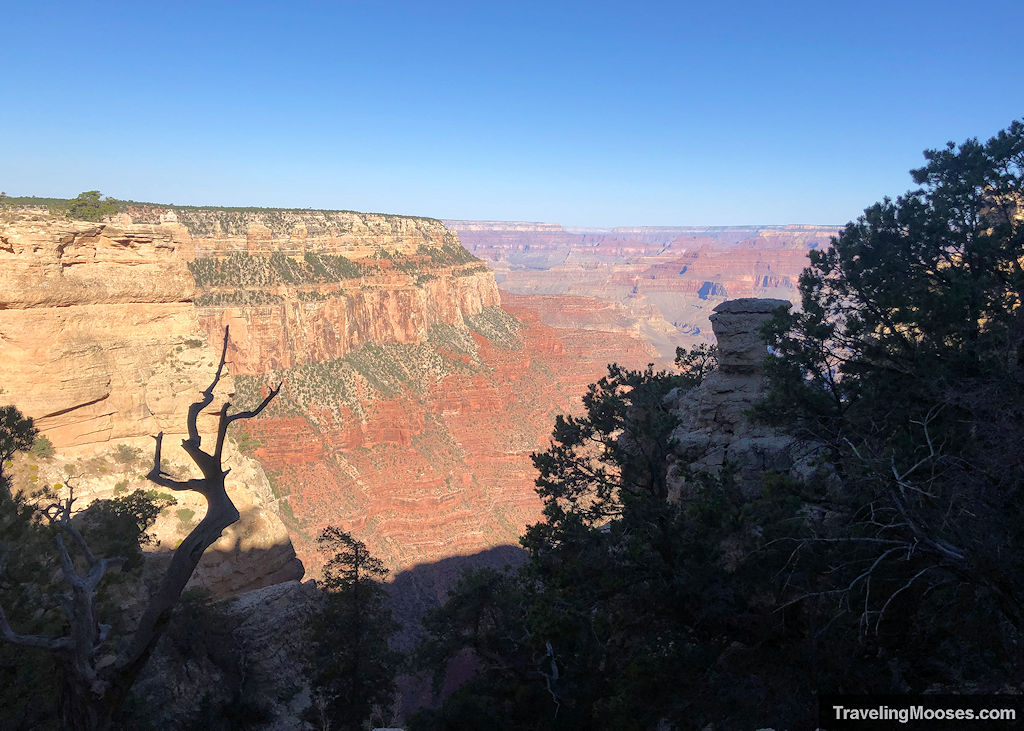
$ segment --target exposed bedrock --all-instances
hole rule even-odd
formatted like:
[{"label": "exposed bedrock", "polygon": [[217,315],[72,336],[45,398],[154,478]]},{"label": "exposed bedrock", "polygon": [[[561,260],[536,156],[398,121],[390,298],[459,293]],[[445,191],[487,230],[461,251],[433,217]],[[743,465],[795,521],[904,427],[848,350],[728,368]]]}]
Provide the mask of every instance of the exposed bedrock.
[{"label": "exposed bedrock", "polygon": [[[195,284],[186,263],[192,247],[188,230],[173,222],[138,225],[122,219],[116,224],[73,221],[39,210],[0,213],[0,403],[13,403],[36,424],[57,450],[57,458],[38,464],[39,476],[63,485],[66,463],[77,478],[79,504],[151,485],[139,479],[153,450],[152,435],[163,431],[166,463],[185,475],[191,462],[178,445],[185,433],[187,408],[211,382],[219,357],[223,329],[208,341],[192,305]],[[227,463],[232,469],[228,487],[243,516],[202,559],[195,581],[219,595],[303,575],[285,528],[273,506],[274,497],[260,465],[228,446]],[[183,493],[156,525],[161,550],[173,548],[191,527],[180,515],[202,515],[206,507],[200,496]],[[232,399],[234,382],[229,375],[217,387],[216,403]],[[116,460],[117,448],[141,450],[131,462]],[[214,416],[199,419],[200,432],[212,439]]]},{"label": "exposed bedrock", "polygon": [[715,308],[710,318],[719,349],[719,367],[694,389],[675,389],[666,398],[666,402],[679,418],[680,423],[673,433],[675,459],[669,469],[670,490],[677,499],[685,490],[687,474],[695,472],[718,474],[725,468],[734,469],[741,485],[755,491],[765,470],[806,474],[811,470],[810,459],[813,448],[770,426],[751,420],[748,412],[754,404],[765,396],[767,385],[762,364],[769,353],[760,329],[779,308],[790,308],[790,303],[784,300],[747,298],[723,302]]}]

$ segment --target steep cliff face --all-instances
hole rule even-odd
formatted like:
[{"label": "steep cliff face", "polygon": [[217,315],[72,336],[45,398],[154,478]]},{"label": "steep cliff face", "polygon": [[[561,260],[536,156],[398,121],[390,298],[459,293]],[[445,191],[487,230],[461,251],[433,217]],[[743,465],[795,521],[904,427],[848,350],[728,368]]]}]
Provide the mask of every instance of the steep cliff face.
[{"label": "steep cliff face", "polygon": [[[165,432],[166,461],[183,474],[190,462],[177,445],[185,435],[187,407],[212,380],[223,330],[208,342],[192,305],[195,284],[185,262],[191,239],[186,229],[172,222],[154,225],[78,223],[40,211],[5,211],[0,219],[0,378],[4,391],[1,400],[19,407],[57,448],[57,458],[39,463],[23,485],[62,484],[67,472],[79,475],[77,496],[86,501],[147,485],[137,478],[147,470],[143,457],[117,460],[117,448],[122,447],[121,455],[151,454],[153,433]],[[203,559],[196,581],[221,594],[303,574],[284,527],[270,504],[274,497],[260,465],[230,449],[227,462],[233,468],[232,493],[244,516]],[[192,526],[166,515],[157,526],[162,546],[173,548]],[[181,495],[175,509],[201,515],[205,507],[199,496]],[[217,399],[228,399],[235,388],[229,377],[218,386]],[[214,422],[200,418],[200,431],[209,434]]]},{"label": "steep cliff face", "polygon": [[160,431],[175,433],[183,431],[182,415],[211,356],[203,345],[191,303],[194,285],[179,251],[185,232],[177,226],[125,228],[71,221],[41,213],[17,215],[8,212],[0,222],[0,332],[1,338],[0,378],[8,395],[60,448],[94,448],[115,440]]},{"label": "steep cliff face", "polygon": [[573,409],[587,384],[603,374],[607,363],[615,360],[638,368],[653,356],[640,340],[616,333],[554,329],[543,325],[532,309],[507,304],[504,308],[483,313],[490,319],[470,318],[465,329],[437,330],[419,346],[366,347],[340,360],[269,373],[253,380],[253,389],[283,377],[282,400],[268,417],[248,424],[259,447],[255,453],[271,473],[283,499],[300,555],[309,566],[319,563],[312,540],[321,526],[334,522],[355,533],[395,570],[516,543],[526,525],[540,519],[540,504],[534,490],[530,453],[546,446],[555,415]]},{"label": "steep cliff face", "polygon": [[[211,335],[231,325],[233,373],[252,375],[271,369],[289,368],[339,358],[366,344],[416,344],[426,341],[432,328],[439,325],[462,325],[463,321],[499,303],[492,274],[477,262],[434,267],[428,257],[403,257],[401,262],[410,272],[397,270],[388,259],[359,264],[348,263],[359,276],[334,282],[326,279],[331,275],[312,266],[285,273],[272,268],[278,261],[293,262],[283,257],[252,255],[225,257],[203,257],[191,265],[201,288],[196,301],[199,320]],[[245,272],[264,266],[269,270],[265,283],[253,282],[240,286],[223,282],[224,271],[234,265]],[[326,257],[306,255],[302,262],[320,265]]]}]

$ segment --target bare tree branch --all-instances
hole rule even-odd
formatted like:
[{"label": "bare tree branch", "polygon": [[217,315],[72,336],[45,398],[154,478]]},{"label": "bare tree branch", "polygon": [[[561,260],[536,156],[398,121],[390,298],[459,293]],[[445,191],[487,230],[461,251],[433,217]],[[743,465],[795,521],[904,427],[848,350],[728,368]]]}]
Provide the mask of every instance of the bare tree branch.
[{"label": "bare tree branch", "polygon": [[255,409],[239,412],[233,415],[227,416],[227,409],[230,404],[225,403],[224,410],[226,418],[221,419],[219,426],[215,451],[215,457],[219,460],[221,456],[228,426],[235,421],[244,419],[248,419],[256,417],[263,411],[273,398],[277,396],[281,389],[283,382],[279,382],[277,386],[270,389],[269,393]]},{"label": "bare tree branch", "polygon": [[157,484],[174,483],[180,489],[191,489],[203,495],[208,503],[206,515],[175,550],[159,587],[153,595],[128,646],[117,662],[122,681],[117,693],[125,694],[134,678],[145,664],[181,595],[206,549],[220,537],[224,529],[238,520],[240,515],[227,493],[224,481],[229,471],[222,468],[222,447],[228,425],[234,421],[258,415],[280,391],[281,384],[273,388],[256,410],[229,415],[230,403],[224,403],[219,412],[216,447],[212,455],[201,449],[197,426],[198,414],[212,402],[214,389],[219,381],[225,364],[229,329],[225,328],[225,335],[220,362],[211,384],[202,394],[202,398],[191,406],[188,413],[188,428],[190,437],[182,442],[183,448],[203,474],[203,479],[191,479],[184,483],[167,479],[159,466],[162,434],[158,436],[152,475],[158,478]]},{"label": "bare tree branch", "polygon": [[904,585],[891,594],[878,612],[878,618],[875,624],[875,632],[878,633],[879,627],[885,613],[889,606],[899,594],[910,588],[923,574],[936,567],[932,566],[926,566],[909,579]]},{"label": "bare tree branch", "polygon": [[198,450],[201,443],[201,439],[198,432],[197,421],[199,413],[212,403],[215,389],[220,380],[226,361],[226,354],[229,336],[229,326],[225,326],[225,331],[221,357],[214,377],[211,383],[202,393],[202,398],[190,406],[188,413],[187,423],[189,439]]},{"label": "bare tree branch", "polygon": [[[107,639],[111,626],[96,621],[94,612],[97,589],[107,571],[125,562],[123,558],[98,558],[90,549],[81,532],[72,519],[72,507],[75,501],[73,484],[68,482],[68,497],[41,510],[59,531],[56,540],[63,578],[71,591],[60,598],[60,606],[68,621],[70,636],[55,638],[16,634],[0,609],[0,638],[18,644],[42,648],[61,653],[64,681],[71,690],[66,696],[75,700],[60,709],[66,726],[78,728],[83,725],[82,718],[89,718],[88,728],[105,728],[149,658],[202,555],[240,515],[226,491],[225,478],[228,473],[221,465],[222,449],[227,428],[232,422],[257,416],[280,391],[282,383],[273,388],[256,409],[229,415],[230,404],[225,403],[219,411],[216,448],[213,454],[203,451],[197,425],[198,415],[213,402],[215,389],[224,373],[229,332],[226,327],[220,361],[210,384],[188,410],[187,423],[188,437],[181,442],[183,448],[203,474],[203,479],[176,480],[162,469],[162,433],[156,434],[153,465],[146,477],[155,484],[174,490],[191,490],[205,496],[208,507],[204,517],[175,550],[159,587],[153,594],[132,637],[113,664],[98,667],[99,649]],[[62,534],[67,534],[84,559],[88,569],[84,575],[78,573]]]},{"label": "bare tree branch", "polygon": [[52,638],[35,635],[24,635],[15,633],[9,624],[4,611],[0,606],[0,637],[14,644],[57,651],[70,649],[74,647],[74,640],[69,637]]},{"label": "bare tree branch", "polygon": [[279,393],[283,385],[283,380],[275,387],[271,388],[268,394],[255,409],[240,412],[231,415],[228,419],[229,424],[237,420],[248,419],[258,416],[266,407]]},{"label": "bare tree branch", "polygon": [[161,465],[161,459],[163,431],[154,436],[156,443],[154,455],[154,463],[153,467],[146,476],[150,481],[160,486],[179,491],[184,490],[194,490],[198,491],[201,486],[201,480],[193,480],[181,481],[171,478],[168,473],[164,472]]}]

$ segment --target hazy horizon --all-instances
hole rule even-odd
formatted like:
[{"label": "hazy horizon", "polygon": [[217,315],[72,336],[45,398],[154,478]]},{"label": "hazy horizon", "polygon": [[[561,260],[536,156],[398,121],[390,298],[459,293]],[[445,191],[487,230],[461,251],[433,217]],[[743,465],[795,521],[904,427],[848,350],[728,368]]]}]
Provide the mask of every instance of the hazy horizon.
[{"label": "hazy horizon", "polygon": [[[845,223],[825,223],[796,221],[786,222],[753,222],[718,224],[706,224],[698,222],[680,223],[630,223],[601,226],[575,223],[570,224],[559,221],[500,219],[443,218],[436,216],[422,216],[395,211],[376,211],[335,208],[300,206],[293,207],[269,205],[251,206],[243,205],[223,205],[215,203],[194,203],[181,204],[174,202],[142,201],[130,198],[120,199],[124,202],[146,206],[176,208],[183,207],[199,209],[234,209],[345,212],[373,215],[388,215],[439,220],[443,223],[512,224],[546,226],[557,226],[565,232],[625,232],[638,229],[651,230],[689,230],[746,229],[750,228],[767,229],[784,229],[790,227],[823,228],[841,228]],[[74,197],[31,193],[1,191],[12,199],[27,198],[70,200]]]}]

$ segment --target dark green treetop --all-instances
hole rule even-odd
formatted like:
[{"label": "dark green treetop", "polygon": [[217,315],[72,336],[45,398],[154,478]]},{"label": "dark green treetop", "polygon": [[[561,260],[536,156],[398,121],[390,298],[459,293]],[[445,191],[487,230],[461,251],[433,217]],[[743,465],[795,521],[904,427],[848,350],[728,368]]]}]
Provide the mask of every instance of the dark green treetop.
[{"label": "dark green treetop", "polygon": [[313,648],[309,660],[314,702],[307,715],[310,721],[322,728],[361,729],[366,721],[374,720],[380,726],[390,721],[396,692],[395,677],[402,663],[401,654],[389,648],[388,639],[398,628],[385,604],[386,594],[380,582],[388,573],[383,563],[369,552],[365,544],[337,527],[328,526],[317,540],[321,550],[332,554],[325,566],[323,584],[326,594],[323,610],[312,622]]},{"label": "dark green treetop", "polygon": [[73,219],[93,222],[97,222],[108,216],[117,212],[117,206],[114,200],[109,198],[103,198],[98,190],[82,192],[68,203],[68,215]]}]

